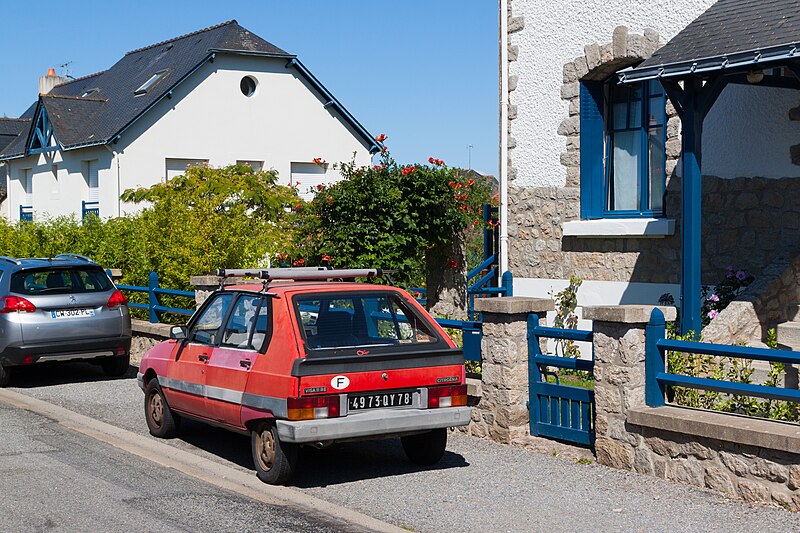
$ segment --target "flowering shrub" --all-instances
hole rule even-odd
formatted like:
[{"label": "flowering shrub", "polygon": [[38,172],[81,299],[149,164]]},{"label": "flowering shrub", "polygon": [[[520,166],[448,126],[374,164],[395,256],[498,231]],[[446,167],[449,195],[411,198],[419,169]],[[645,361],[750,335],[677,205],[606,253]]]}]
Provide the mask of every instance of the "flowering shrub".
[{"label": "flowering shrub", "polygon": [[[351,268],[384,267],[398,270],[393,279],[395,283],[407,286],[422,284],[425,280],[425,256],[430,249],[450,246],[457,235],[482,220],[482,205],[491,200],[491,186],[488,180],[467,179],[459,169],[447,166],[444,161],[431,157],[426,164],[401,165],[393,160],[388,150],[383,150],[377,165],[357,166],[353,162],[334,164],[345,179],[337,183],[320,187],[314,198],[301,212],[301,237],[294,255],[305,257],[309,263],[325,254],[334,258],[336,267]],[[449,257],[440,264],[442,269],[457,268],[465,263],[463,258]],[[387,137],[382,135],[375,138],[382,143]]]},{"label": "flowering shrub", "polygon": [[749,285],[753,282],[755,278],[743,270],[735,270],[732,266],[728,266],[725,277],[715,286],[713,290],[708,286],[703,286],[703,304],[701,316],[703,320],[702,325],[705,326],[720,313],[724,309]]}]

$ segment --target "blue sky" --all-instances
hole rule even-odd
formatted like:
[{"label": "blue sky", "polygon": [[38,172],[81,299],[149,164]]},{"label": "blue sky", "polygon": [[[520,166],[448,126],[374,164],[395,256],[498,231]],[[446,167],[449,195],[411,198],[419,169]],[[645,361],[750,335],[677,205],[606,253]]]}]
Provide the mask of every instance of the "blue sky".
[{"label": "blue sky", "polygon": [[493,0],[406,0],[390,2],[351,0],[145,1],[126,3],[86,1],[74,2],[40,0],[35,7],[25,2],[3,2],[4,74],[0,90],[0,114],[17,117],[36,99],[37,81],[51,66],[61,75],[61,65],[71,60],[70,73],[74,78],[106,69],[123,56],[125,52],[232,19],[268,41],[298,56],[305,64],[372,134],[386,133],[392,155],[400,162],[425,162],[430,155],[443,159],[450,165],[468,167],[468,145],[472,145],[471,160],[473,169],[496,175],[498,163],[497,38],[497,2]]}]

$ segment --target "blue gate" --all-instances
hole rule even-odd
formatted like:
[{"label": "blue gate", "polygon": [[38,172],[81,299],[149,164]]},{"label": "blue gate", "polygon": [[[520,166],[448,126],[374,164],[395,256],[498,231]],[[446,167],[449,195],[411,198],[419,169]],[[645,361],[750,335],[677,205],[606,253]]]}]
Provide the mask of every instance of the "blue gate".
[{"label": "blue gate", "polygon": [[552,328],[539,325],[539,317],[535,314],[530,314],[528,318],[529,392],[530,430],[532,435],[548,437],[589,446],[593,445],[595,437],[594,424],[594,390],[560,384],[556,375],[556,383],[548,383],[545,378],[550,372],[543,371],[544,366],[593,372],[594,361],[542,354],[540,346],[540,339],[545,338],[592,342],[592,331]]}]

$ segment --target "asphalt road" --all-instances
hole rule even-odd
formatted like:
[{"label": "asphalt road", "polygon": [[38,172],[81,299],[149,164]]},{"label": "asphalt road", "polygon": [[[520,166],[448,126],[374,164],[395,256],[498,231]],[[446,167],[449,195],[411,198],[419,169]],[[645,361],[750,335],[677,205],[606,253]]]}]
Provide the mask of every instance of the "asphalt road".
[{"label": "asphalt road", "polygon": [[346,524],[312,513],[281,505],[267,505],[219,488],[127,453],[65,428],[51,419],[0,403],[0,425],[3,429],[0,450],[0,530],[12,532],[67,531],[98,531],[127,533],[131,531],[169,532],[188,531],[286,531],[305,532],[355,530]]},{"label": "asphalt road", "polygon": [[[366,514],[404,528],[417,531],[737,531],[800,531],[800,514],[729,500],[716,493],[591,464],[578,464],[570,460],[493,443],[457,434],[451,434],[445,458],[435,467],[424,469],[408,463],[397,441],[386,441],[346,444],[323,450],[303,450],[298,474],[290,488]],[[49,368],[31,368],[12,377],[11,388],[141,435],[148,435],[143,416],[143,394],[136,384],[134,368],[124,379],[109,380],[96,368],[83,363]],[[162,442],[254,476],[248,438],[192,422],[184,424],[179,438]]]}]

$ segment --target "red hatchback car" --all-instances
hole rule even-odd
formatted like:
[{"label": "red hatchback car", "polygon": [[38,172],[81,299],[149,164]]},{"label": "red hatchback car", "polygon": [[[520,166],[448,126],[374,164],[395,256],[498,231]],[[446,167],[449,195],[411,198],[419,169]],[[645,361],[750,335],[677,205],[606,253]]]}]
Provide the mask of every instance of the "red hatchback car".
[{"label": "red hatchback car", "polygon": [[259,479],[274,485],[289,480],[296,466],[299,445],[322,447],[338,442],[399,437],[408,458],[418,465],[436,464],[445,452],[448,427],[467,425],[472,411],[467,407],[463,353],[408,292],[388,286],[327,280],[381,275],[379,270],[270,269],[257,271],[237,270],[219,271],[222,276],[242,275],[262,277],[263,282],[226,288],[212,293],[186,325],[173,328],[173,339],[154,346],[141,361],[138,378],[145,395],[145,416],[151,435],[167,438],[174,436],[183,416],[251,435],[252,454]]}]

